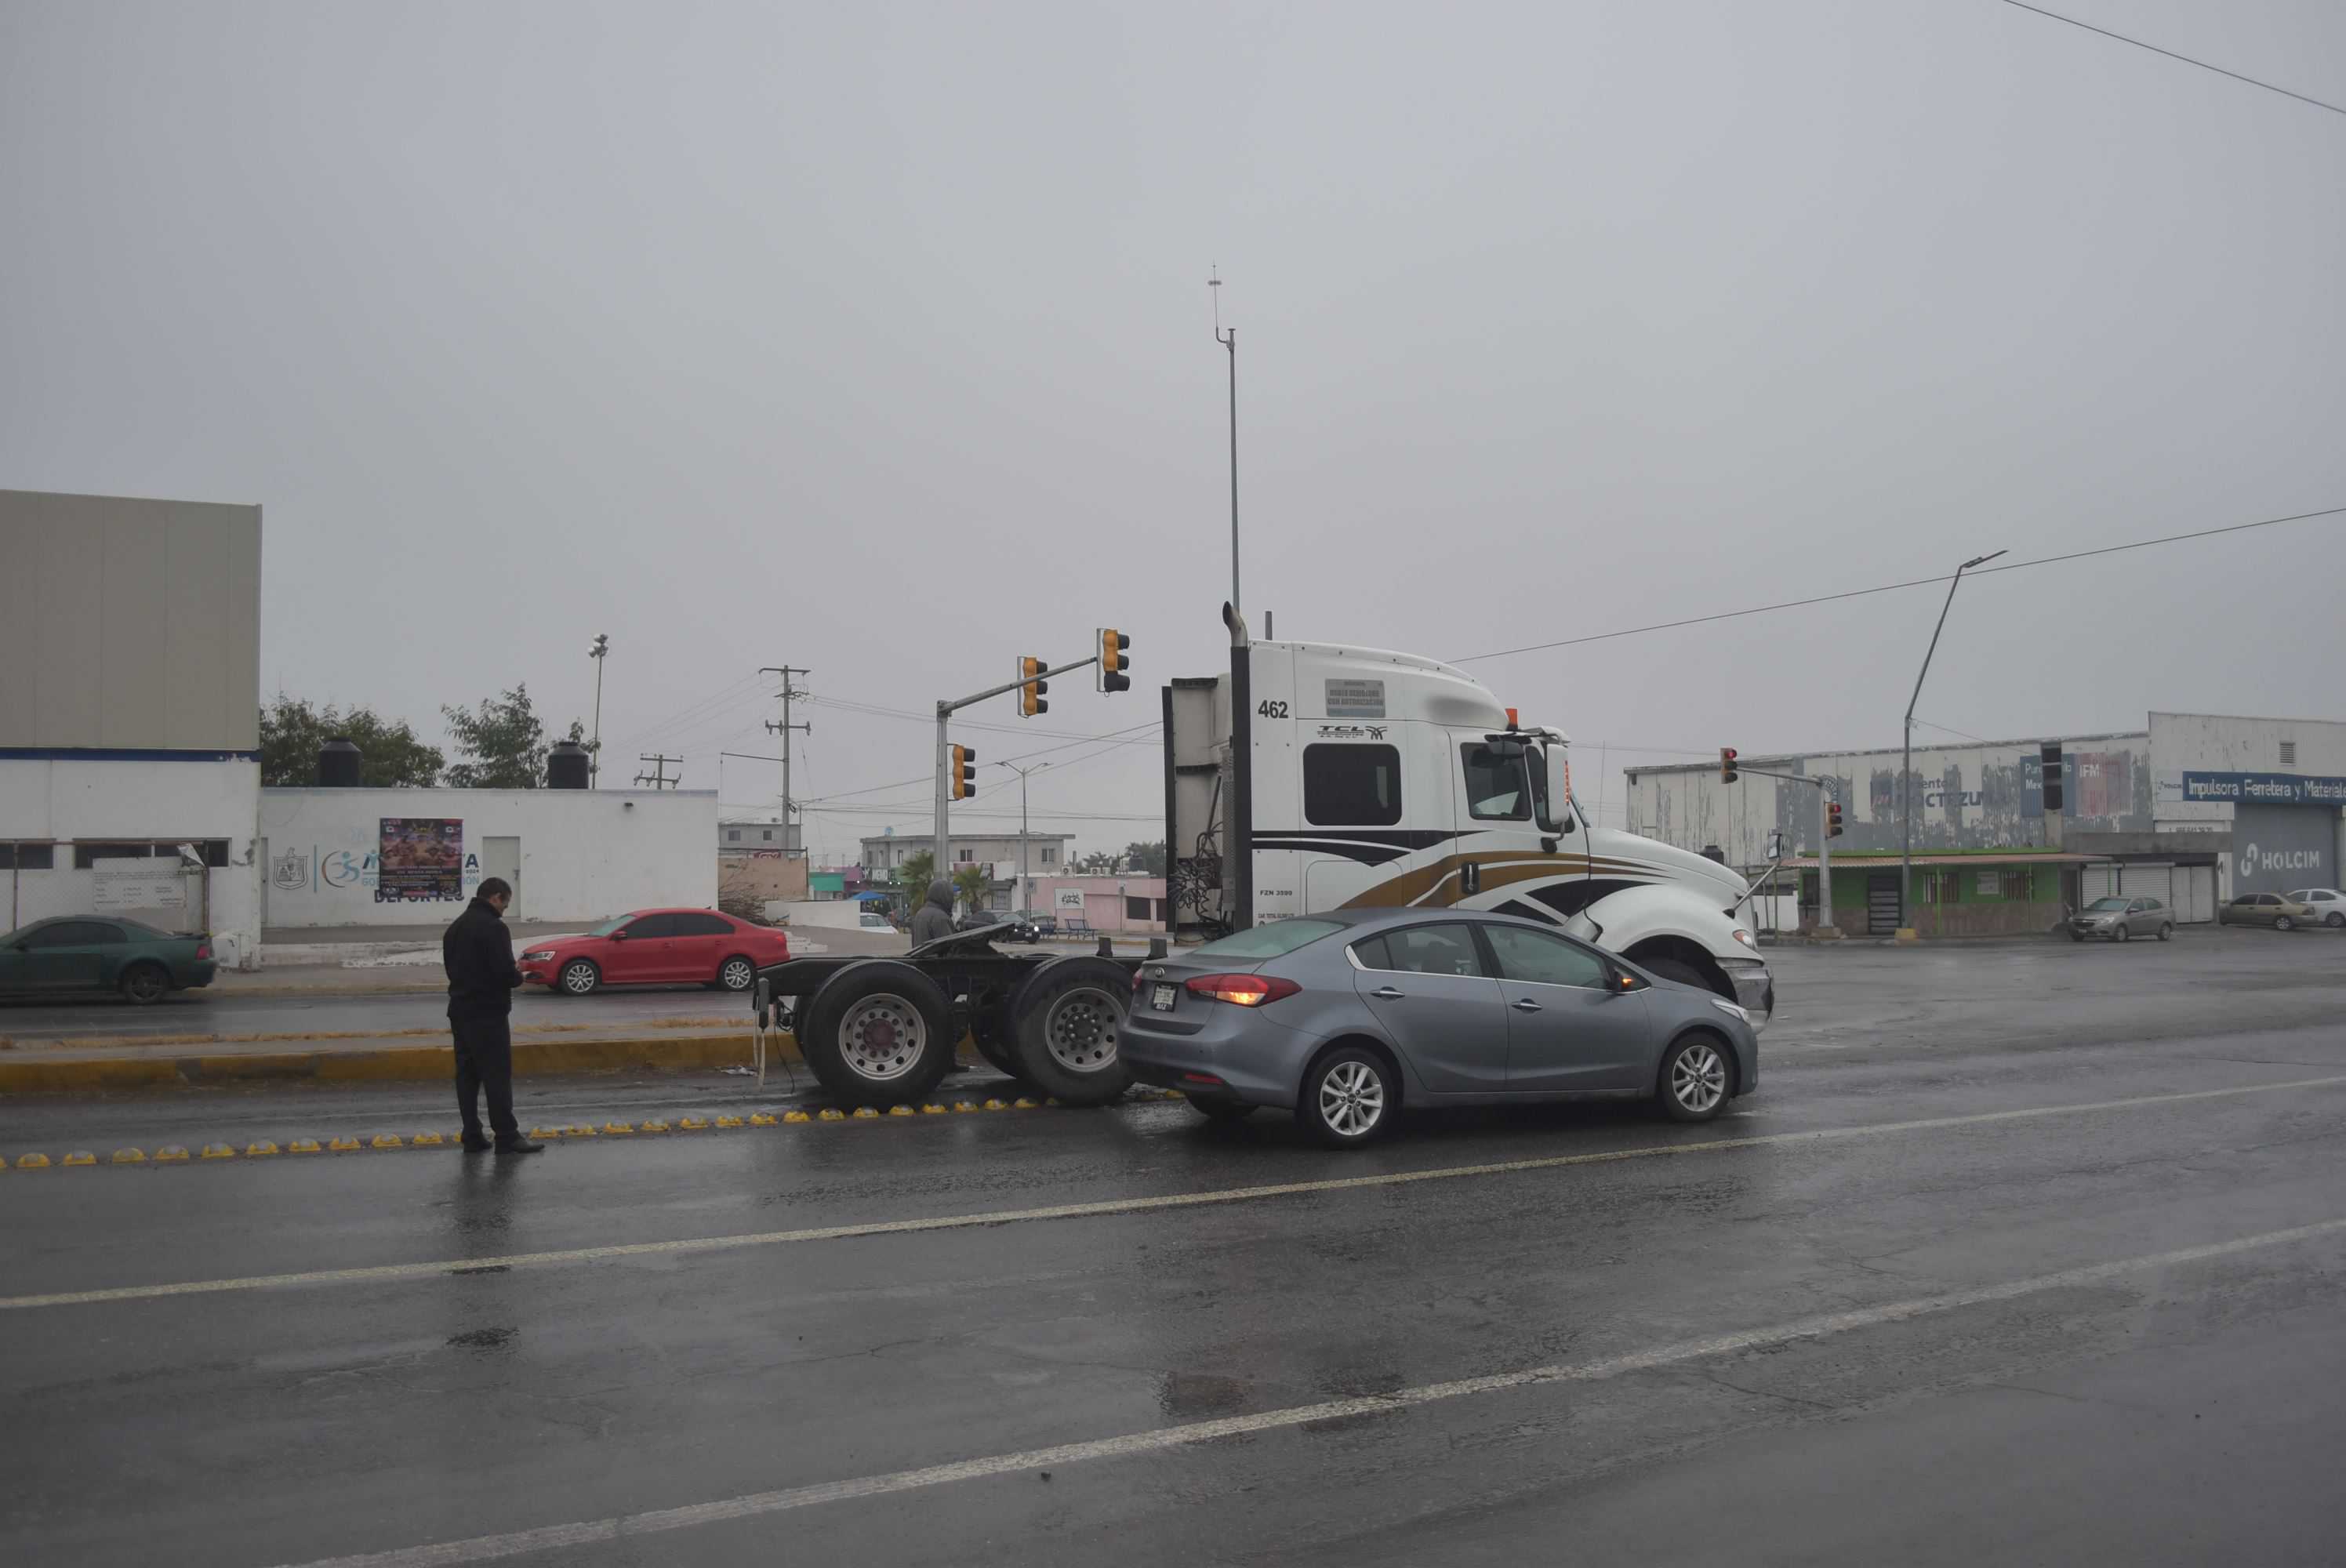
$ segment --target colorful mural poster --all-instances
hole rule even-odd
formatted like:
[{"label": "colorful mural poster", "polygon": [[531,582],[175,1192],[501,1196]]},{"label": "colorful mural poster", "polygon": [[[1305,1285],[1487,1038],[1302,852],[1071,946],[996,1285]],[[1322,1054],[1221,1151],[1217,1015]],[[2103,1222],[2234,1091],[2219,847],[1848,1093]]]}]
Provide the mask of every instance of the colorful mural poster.
[{"label": "colorful mural poster", "polygon": [[463,820],[435,819],[381,819],[376,896],[378,902],[463,901]]}]

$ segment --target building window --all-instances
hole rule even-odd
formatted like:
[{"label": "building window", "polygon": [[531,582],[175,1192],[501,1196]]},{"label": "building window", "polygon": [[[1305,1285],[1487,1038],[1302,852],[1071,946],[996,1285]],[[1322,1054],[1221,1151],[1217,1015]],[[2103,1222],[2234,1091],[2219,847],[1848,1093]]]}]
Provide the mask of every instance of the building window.
[{"label": "building window", "polygon": [[1127,896],[1125,901],[1127,921],[1145,921],[1150,919],[1150,901],[1144,897],[1133,897]]},{"label": "building window", "polygon": [[974,849],[964,848],[958,850],[956,854],[957,863],[966,864],[974,863]]},{"label": "building window", "polygon": [[737,830],[727,830],[727,839],[729,842],[739,842],[740,839],[740,831]]},{"label": "building window", "polygon": [[1983,898],[2001,898],[2003,894],[2002,871],[1994,870],[1981,870],[1976,872],[1975,893]]},{"label": "building window", "polygon": [[1040,863],[1044,865],[1056,864],[1057,850],[1056,846],[1046,845],[1042,847],[1040,853]]},{"label": "building window", "polygon": [[1399,822],[1402,815],[1398,749],[1389,745],[1319,744],[1307,746],[1303,753],[1304,813],[1307,822],[1323,826],[1390,826]]},{"label": "building window", "polygon": [[1154,919],[1160,923],[1167,921],[1168,918],[1167,901],[1162,899],[1154,900]]},{"label": "building window", "polygon": [[761,830],[761,841],[771,841],[773,835],[771,830]]},{"label": "building window", "polygon": [[2293,740],[2283,740],[2279,743],[2279,764],[2283,767],[2293,767],[2297,765],[2296,744]]},{"label": "building window", "polygon": [[44,843],[37,844],[0,842],[0,870],[54,870],[54,845]]},{"label": "building window", "polygon": [[[177,859],[179,845],[175,841],[87,841],[74,844],[76,870],[90,870],[97,859]],[[204,865],[214,868],[228,866],[228,840],[191,840]]]}]

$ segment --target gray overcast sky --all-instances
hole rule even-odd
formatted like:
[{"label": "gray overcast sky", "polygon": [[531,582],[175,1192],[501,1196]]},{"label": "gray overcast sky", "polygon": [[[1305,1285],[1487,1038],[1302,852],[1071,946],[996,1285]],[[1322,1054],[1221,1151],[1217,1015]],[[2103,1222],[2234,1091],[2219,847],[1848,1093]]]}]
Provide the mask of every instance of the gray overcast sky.
[{"label": "gray overcast sky", "polygon": [[[617,772],[641,750],[684,751],[688,786],[718,783],[718,750],[770,751],[756,666],[792,662],[823,697],[909,710],[1005,677],[1016,653],[1076,657],[1103,621],[1135,634],[1137,690],[1112,699],[1063,679],[1046,721],[966,736],[987,759],[1155,720],[1162,679],[1219,668],[1228,580],[1223,357],[1209,337],[1208,263],[1239,332],[1246,585],[1257,629],[1455,656],[1937,572],[1999,545],[2021,557],[2346,504],[2346,118],[1986,0],[1436,5],[155,5],[0,0],[0,485],[264,504],[263,685],[438,724],[436,709],[525,679],[555,728],[591,705],[590,633],[612,634],[603,730]],[[2138,726],[2150,707],[2346,718],[2338,692],[2346,519],[1982,579],[1964,590],[1920,713],[1994,738]],[[1920,591],[1471,666],[1509,702],[1575,733],[1587,795],[1603,741],[1613,802],[1633,749],[1891,745],[1939,591]],[[2314,96],[2346,102],[2346,9],[2309,0],[2070,0],[2071,14]],[[798,791],[821,797],[926,773],[923,724],[820,707]],[[1154,745],[1069,748],[1032,785],[1036,808],[1162,819]],[[771,799],[776,769],[727,762],[728,801]],[[1066,821],[1088,844],[1159,836],[1151,821]],[[811,818],[813,847],[849,846],[878,816]],[[1015,779],[989,769],[979,808],[1016,809]]]}]

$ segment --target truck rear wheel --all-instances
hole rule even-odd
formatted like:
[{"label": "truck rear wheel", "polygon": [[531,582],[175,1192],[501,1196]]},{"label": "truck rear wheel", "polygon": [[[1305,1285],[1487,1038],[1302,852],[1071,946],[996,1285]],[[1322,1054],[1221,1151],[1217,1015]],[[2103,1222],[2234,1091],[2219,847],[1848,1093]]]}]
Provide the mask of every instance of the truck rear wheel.
[{"label": "truck rear wheel", "polygon": [[1012,1004],[1009,1050],[1018,1076],[1066,1104],[1095,1106],[1120,1097],[1132,1081],[1117,1048],[1131,996],[1131,972],[1121,965],[1099,958],[1069,956],[1047,961],[1020,989]]},{"label": "truck rear wheel", "polygon": [[881,1106],[920,1100],[927,1095],[953,1064],[955,1043],[948,1037],[950,1009],[939,985],[912,963],[874,958],[841,968],[806,1003],[799,1043],[809,1067],[831,1096],[852,1105]]}]

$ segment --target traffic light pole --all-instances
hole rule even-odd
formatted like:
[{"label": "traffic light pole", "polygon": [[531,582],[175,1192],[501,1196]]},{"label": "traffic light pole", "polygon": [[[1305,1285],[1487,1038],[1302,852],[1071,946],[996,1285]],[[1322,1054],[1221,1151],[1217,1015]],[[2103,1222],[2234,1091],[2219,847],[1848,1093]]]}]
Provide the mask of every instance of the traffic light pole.
[{"label": "traffic light pole", "polygon": [[1015,691],[1027,685],[1097,663],[1097,653],[1090,657],[1056,667],[955,700],[940,700],[935,704],[936,735],[933,880],[951,877],[948,809],[951,760],[948,723],[951,715],[962,708]]},{"label": "traffic light pole", "polygon": [[1747,767],[1739,762],[1735,765],[1739,775],[1745,773],[1808,785],[1818,789],[1819,830],[1820,909],[1818,932],[1834,932],[1830,854],[1830,809],[1831,794],[1828,780],[1820,778],[1782,773]]}]

